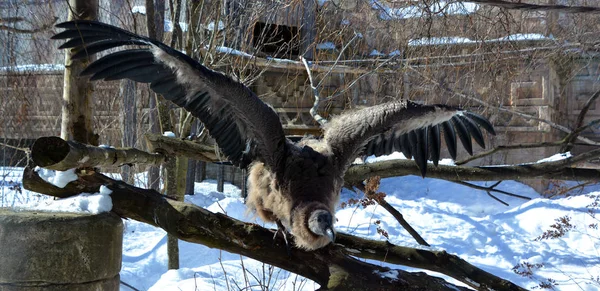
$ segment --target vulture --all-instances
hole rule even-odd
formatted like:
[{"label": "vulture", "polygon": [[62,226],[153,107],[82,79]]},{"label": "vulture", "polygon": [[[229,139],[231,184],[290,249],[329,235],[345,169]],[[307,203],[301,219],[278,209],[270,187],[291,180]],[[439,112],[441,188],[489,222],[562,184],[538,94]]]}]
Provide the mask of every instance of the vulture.
[{"label": "vulture", "polygon": [[[468,153],[472,155],[472,140],[484,148],[483,130],[496,135],[490,122],[480,115],[454,107],[443,105],[425,105],[405,100],[395,101],[345,113],[332,118],[324,127],[322,139],[306,137],[296,143],[285,137],[278,114],[268,105],[264,103],[245,85],[221,73],[207,68],[188,56],[158,41],[106,24],[94,21],[79,20],[66,22],[56,25],[64,30],[51,38],[65,40],[60,49],[73,49],[72,59],[82,59],[101,52],[107,53],[81,71],[81,76],[90,76],[90,80],[113,80],[126,79],[149,84],[151,89],[187,111],[200,120],[231,163],[236,166],[249,169],[247,207],[264,221],[276,223],[281,231],[291,233],[296,247],[307,250],[315,250],[335,241],[334,212],[344,181],[344,174],[356,157],[367,155],[385,155],[399,150],[408,158],[413,158],[424,176],[430,159],[437,167],[443,138],[450,154],[455,159],[459,139]],[[129,46],[120,50],[112,49]]]}]

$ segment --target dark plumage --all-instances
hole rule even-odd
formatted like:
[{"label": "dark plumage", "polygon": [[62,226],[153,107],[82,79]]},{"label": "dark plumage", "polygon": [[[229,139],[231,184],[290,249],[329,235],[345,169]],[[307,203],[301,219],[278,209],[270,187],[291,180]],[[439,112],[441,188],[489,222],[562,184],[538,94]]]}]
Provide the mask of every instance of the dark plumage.
[{"label": "dark plumage", "polygon": [[467,152],[472,153],[472,138],[483,147],[484,139],[480,126],[490,133],[495,134],[490,122],[478,115],[445,105],[421,105],[408,101],[397,101],[343,114],[334,118],[325,126],[323,139],[306,138],[295,144],[285,137],[277,114],[244,85],[220,73],[208,69],[186,55],[157,41],[102,23],[91,21],[71,21],[56,26],[65,30],[52,38],[68,40],[59,48],[74,48],[74,58],[84,58],[90,55],[126,45],[137,45],[141,48],[123,50],[109,54],[90,64],[82,73],[92,80],[116,80],[125,78],[144,83],[150,83],[151,89],[190,112],[203,123],[224,153],[233,164],[243,168],[250,167],[247,206],[264,220],[281,224],[294,235],[296,246],[309,250],[321,248],[335,239],[333,212],[338,201],[345,171],[358,155],[382,155],[401,150],[409,159],[413,156],[424,177],[429,158],[436,166],[440,156],[442,132],[452,158],[456,158],[457,134]]}]

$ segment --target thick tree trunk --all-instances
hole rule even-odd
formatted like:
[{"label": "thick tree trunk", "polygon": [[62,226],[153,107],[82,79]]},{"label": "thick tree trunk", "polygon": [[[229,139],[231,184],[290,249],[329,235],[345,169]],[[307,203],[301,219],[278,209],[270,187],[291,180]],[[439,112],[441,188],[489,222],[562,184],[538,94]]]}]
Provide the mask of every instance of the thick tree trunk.
[{"label": "thick tree trunk", "polygon": [[429,276],[424,273],[411,273],[400,270],[394,270],[359,261],[350,256],[355,256],[407,265],[444,273],[480,290],[525,290],[512,283],[480,270],[457,257],[443,252],[433,252],[396,246],[388,243],[367,240],[349,235],[341,234],[337,243],[316,251],[308,252],[293,248],[288,256],[284,241],[279,238],[274,241],[273,231],[261,227],[255,224],[242,222],[219,213],[213,213],[197,206],[166,198],[155,191],[137,188],[120,181],[116,181],[98,173],[79,173],[80,179],[71,183],[62,189],[48,184],[39,177],[36,172],[29,168],[24,171],[23,183],[26,189],[58,197],[68,197],[80,192],[97,192],[101,184],[112,190],[113,211],[123,217],[129,218],[163,228],[170,234],[183,240],[243,255],[296,273],[315,281],[323,287],[335,290],[467,290],[448,283],[441,279]]},{"label": "thick tree trunk", "polygon": [[[128,148],[133,148],[137,141],[137,125],[136,86],[135,82],[129,79],[125,79],[120,81],[120,94],[123,100],[122,111],[124,115],[122,122],[122,146]],[[132,167],[128,165],[124,165],[121,169],[122,180],[123,180],[133,185],[133,174]]]},{"label": "thick tree trunk", "polygon": [[[64,103],[62,107],[61,137],[66,140],[74,140],[80,142],[94,145],[98,145],[98,135],[93,134],[92,117],[92,103],[91,99],[92,89],[92,84],[88,82],[87,77],[80,77],[79,74],[91,61],[91,57],[86,60],[72,60],[71,57],[75,49],[66,49],[65,54],[64,87],[63,96]],[[91,20],[97,20],[98,8],[98,0],[68,0],[69,7],[68,20],[76,20],[80,19]]]},{"label": "thick tree trunk", "polygon": [[[164,22],[165,4],[164,0],[156,0],[156,2],[152,0],[146,0],[145,4],[147,16],[146,18],[147,30],[147,34],[150,38],[162,41],[164,29]],[[158,102],[158,95],[154,93],[151,93],[149,105],[149,116],[150,132],[154,134],[161,134],[162,130],[160,126],[157,107]],[[148,179],[148,184],[152,189],[159,190],[160,180],[160,172],[158,167],[154,166],[149,168]]]}]

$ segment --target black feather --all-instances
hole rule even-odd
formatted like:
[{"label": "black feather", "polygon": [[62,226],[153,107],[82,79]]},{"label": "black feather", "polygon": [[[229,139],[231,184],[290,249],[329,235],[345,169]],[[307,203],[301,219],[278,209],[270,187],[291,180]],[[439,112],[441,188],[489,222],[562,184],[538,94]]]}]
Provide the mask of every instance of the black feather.
[{"label": "black feather", "polygon": [[407,159],[412,159],[412,151],[411,144],[408,137],[408,133],[400,136],[400,138],[402,146],[402,152]]},{"label": "black feather", "polygon": [[416,149],[415,160],[420,170],[422,177],[426,177],[425,176],[427,169],[428,144],[427,136],[428,138],[427,128],[422,128],[415,131],[417,145],[416,143]]},{"label": "black feather", "polygon": [[462,113],[464,114],[464,115],[469,117],[470,118],[482,127],[492,135],[496,135],[496,133],[490,121],[480,115],[474,113],[472,112],[466,111]]},{"label": "black feather", "polygon": [[457,134],[461,141],[466,151],[471,155],[473,154],[471,138],[471,136],[469,132],[464,124],[461,120],[461,119],[455,116],[451,118],[451,120],[455,127]]},{"label": "black feather", "polygon": [[440,134],[439,125],[433,125],[435,126],[430,126],[428,130],[429,138],[430,159],[432,160],[435,166],[437,166],[440,158],[441,142]]},{"label": "black feather", "polygon": [[146,59],[151,56],[152,56],[151,52],[146,49],[131,49],[133,50],[128,50],[116,52],[112,54],[105,56],[97,60],[85,68],[79,75],[89,75],[101,71],[114,65],[133,60]]},{"label": "black feather", "polygon": [[455,160],[457,155],[457,145],[456,134],[454,128],[450,122],[448,121],[442,123],[442,125],[444,132],[444,136],[449,153],[453,160]]},{"label": "black feather", "polygon": [[466,116],[459,116],[459,119],[461,119],[475,141],[483,148],[485,148],[485,143],[483,135],[477,124],[468,117]]}]

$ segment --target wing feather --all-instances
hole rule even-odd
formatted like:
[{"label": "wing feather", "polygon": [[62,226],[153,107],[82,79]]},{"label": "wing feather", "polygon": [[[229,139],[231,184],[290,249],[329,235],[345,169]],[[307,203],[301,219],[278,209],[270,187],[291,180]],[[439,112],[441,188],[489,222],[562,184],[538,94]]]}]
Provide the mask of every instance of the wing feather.
[{"label": "wing feather", "polygon": [[277,114],[244,85],[218,72],[212,71],[184,54],[160,42],[141,36],[110,25],[94,21],[79,20],[58,24],[57,27],[66,29],[51,38],[67,40],[59,47],[72,49],[75,53],[73,58],[82,58],[111,49],[129,45],[138,45],[142,48],[126,49],[108,54],[89,65],[81,75],[89,75],[91,80],[116,80],[125,78],[144,83],[150,83],[150,88],[167,99],[189,111],[203,123],[224,153],[232,163],[244,168],[253,160],[260,160],[277,173],[284,163],[287,149],[287,143]]},{"label": "wing feather", "polygon": [[472,154],[471,137],[481,146],[485,147],[483,134],[480,127],[484,128],[491,134],[495,135],[492,125],[488,120],[481,116],[458,108],[442,105],[422,105],[408,101],[399,101],[369,107],[365,109],[343,114],[333,119],[325,128],[325,137],[340,168],[344,170],[357,155],[379,155],[390,154],[394,151],[400,151],[408,158],[414,158],[423,176],[426,174],[427,160],[431,159],[437,167],[440,158],[441,144],[441,135],[443,134],[451,157],[456,160],[457,148],[457,134],[468,153]]}]

